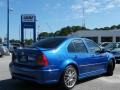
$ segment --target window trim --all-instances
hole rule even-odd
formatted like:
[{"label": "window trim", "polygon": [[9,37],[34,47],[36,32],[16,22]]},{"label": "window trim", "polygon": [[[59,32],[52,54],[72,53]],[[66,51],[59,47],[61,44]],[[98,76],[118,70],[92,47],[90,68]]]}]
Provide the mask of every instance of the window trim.
[{"label": "window trim", "polygon": [[[85,39],[84,41],[85,41],[85,44],[87,48],[89,53],[92,53],[93,54],[92,52],[90,52],[90,50],[88,44],[87,44],[87,41],[93,42],[95,44],[99,47],[100,50],[101,50],[100,46],[95,42],[93,40],[90,40],[90,39]],[[94,52],[95,53],[95,52]]]},{"label": "window trim", "polygon": [[[86,45],[82,39],[75,39],[71,41],[67,47],[67,51],[70,53],[88,53],[88,50]],[[75,50],[76,51],[76,49],[74,43],[75,40],[78,40],[82,42],[83,43],[86,50],[86,52],[73,52],[69,52],[68,48],[71,43],[72,43]]]},{"label": "window trim", "polygon": [[[45,49],[55,49],[57,48],[61,45],[66,41],[66,38],[46,38],[46,39],[39,40],[39,41],[31,45],[31,47],[39,47],[39,48],[45,48]],[[46,43],[46,41],[49,41],[49,40],[55,42],[55,43],[57,42],[57,44],[55,45],[53,43],[50,42],[49,44],[53,44],[53,45],[49,45],[52,46],[52,47],[48,47],[48,45],[47,44],[45,44]],[[58,40],[60,41],[58,42]],[[44,44],[43,44],[44,41]],[[54,47],[53,47],[54,46]]]}]

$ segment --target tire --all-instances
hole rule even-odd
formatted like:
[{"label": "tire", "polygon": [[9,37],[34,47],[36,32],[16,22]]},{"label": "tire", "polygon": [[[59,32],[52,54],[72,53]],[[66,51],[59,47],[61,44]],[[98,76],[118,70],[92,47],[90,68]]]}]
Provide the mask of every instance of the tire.
[{"label": "tire", "polygon": [[75,67],[71,65],[70,65],[66,67],[62,76],[61,79],[60,83],[62,87],[63,88],[67,90],[72,89],[75,85],[77,81],[78,77],[77,75],[77,71]]},{"label": "tire", "polygon": [[4,56],[2,55],[0,55],[0,58]]},{"label": "tire", "polygon": [[107,71],[106,75],[108,76],[112,76],[113,74],[114,69],[115,65],[112,59],[111,62],[110,60],[107,67]]},{"label": "tire", "polygon": [[16,79],[13,75],[11,79],[16,80]]}]

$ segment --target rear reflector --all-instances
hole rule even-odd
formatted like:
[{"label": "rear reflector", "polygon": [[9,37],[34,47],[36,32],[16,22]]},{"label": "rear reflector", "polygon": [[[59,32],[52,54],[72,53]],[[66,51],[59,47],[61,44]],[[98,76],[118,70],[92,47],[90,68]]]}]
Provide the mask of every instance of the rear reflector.
[{"label": "rear reflector", "polygon": [[45,55],[38,55],[37,58],[37,64],[47,66],[48,65],[48,61]]}]

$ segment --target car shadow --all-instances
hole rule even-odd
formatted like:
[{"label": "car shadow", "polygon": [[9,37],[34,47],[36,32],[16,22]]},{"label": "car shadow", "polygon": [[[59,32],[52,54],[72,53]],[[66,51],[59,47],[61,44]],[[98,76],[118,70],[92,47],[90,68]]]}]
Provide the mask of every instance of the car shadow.
[{"label": "car shadow", "polygon": [[[41,85],[34,83],[24,81],[18,80],[7,79],[7,80],[0,81],[0,90],[61,90],[60,86],[59,88],[58,85]],[[63,88],[62,90],[64,90]]]},{"label": "car shadow", "polygon": [[120,64],[120,60],[116,60],[116,64]]},{"label": "car shadow", "polygon": [[[28,82],[17,80],[8,79],[6,80],[0,81],[0,90],[66,90],[62,88],[57,85],[41,85],[34,83]],[[78,85],[82,83],[90,81],[100,77],[101,76],[94,76],[96,77],[92,77],[84,79],[78,81],[77,84]]]},{"label": "car shadow", "polygon": [[77,84],[81,84],[87,82],[97,79],[97,78],[105,76],[106,75],[102,74],[100,75],[99,75],[91,77],[86,78],[79,80],[78,80]]}]

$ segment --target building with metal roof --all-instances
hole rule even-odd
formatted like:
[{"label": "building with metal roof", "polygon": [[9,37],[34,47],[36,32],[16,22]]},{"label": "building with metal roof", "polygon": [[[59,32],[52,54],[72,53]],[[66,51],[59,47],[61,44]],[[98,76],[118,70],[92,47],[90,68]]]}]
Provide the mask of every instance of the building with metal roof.
[{"label": "building with metal roof", "polygon": [[67,36],[78,37],[82,37],[91,39],[98,43],[105,42],[120,42],[120,30],[80,30],[80,31],[73,33]]}]

